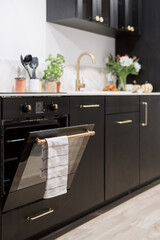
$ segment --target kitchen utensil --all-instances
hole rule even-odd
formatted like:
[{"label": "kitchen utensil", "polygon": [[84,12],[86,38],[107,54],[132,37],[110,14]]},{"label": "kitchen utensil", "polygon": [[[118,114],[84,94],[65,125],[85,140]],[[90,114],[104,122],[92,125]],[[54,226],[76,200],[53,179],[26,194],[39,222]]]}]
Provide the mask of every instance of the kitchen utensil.
[{"label": "kitchen utensil", "polygon": [[31,75],[27,66],[32,59],[32,56],[30,55],[26,55],[24,59],[23,58],[21,54],[20,59],[23,66],[26,70],[31,80]]},{"label": "kitchen utensil", "polygon": [[26,55],[24,59],[25,66],[26,65],[28,65],[32,60],[32,56],[30,55]]},{"label": "kitchen utensil", "polygon": [[32,79],[36,79],[36,69],[39,64],[38,59],[37,57],[33,57],[31,63],[30,61],[29,66],[33,69],[32,72]]}]

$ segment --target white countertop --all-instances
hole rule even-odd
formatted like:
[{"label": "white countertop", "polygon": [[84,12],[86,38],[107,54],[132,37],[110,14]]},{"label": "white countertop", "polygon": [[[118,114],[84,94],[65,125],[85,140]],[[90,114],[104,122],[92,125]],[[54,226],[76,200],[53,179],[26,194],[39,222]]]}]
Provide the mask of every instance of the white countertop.
[{"label": "white countertop", "polygon": [[0,97],[19,97],[32,96],[36,97],[41,96],[139,96],[150,95],[148,96],[154,95],[152,96],[160,95],[160,92],[146,93],[133,93],[125,91],[115,91],[117,92],[109,91],[100,91],[88,92],[78,91],[80,92],[73,91],[68,91],[70,92],[51,93],[42,92],[36,93],[38,92],[34,93],[30,92],[26,93],[11,93],[2,92],[0,93]]}]

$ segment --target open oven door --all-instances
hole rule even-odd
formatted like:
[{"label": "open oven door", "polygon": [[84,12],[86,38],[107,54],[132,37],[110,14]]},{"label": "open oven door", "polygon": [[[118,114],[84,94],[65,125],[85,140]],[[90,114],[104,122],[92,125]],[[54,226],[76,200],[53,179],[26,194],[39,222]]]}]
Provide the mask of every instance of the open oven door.
[{"label": "open oven door", "polygon": [[[94,127],[94,124],[90,124],[88,125],[84,125],[72,127],[59,128],[28,132],[25,142],[24,148],[20,157],[19,156],[19,161],[18,166],[4,204],[3,208],[3,212],[13,209],[32,202],[42,199],[44,194],[45,184],[45,180],[40,178],[41,154],[41,146],[36,143],[36,138],[43,139],[52,137],[63,136],[68,136],[78,134],[82,134],[88,131],[92,131]],[[74,139],[69,139],[69,156],[68,177],[67,188],[70,189],[73,180],[80,161],[90,136],[79,137]]]}]

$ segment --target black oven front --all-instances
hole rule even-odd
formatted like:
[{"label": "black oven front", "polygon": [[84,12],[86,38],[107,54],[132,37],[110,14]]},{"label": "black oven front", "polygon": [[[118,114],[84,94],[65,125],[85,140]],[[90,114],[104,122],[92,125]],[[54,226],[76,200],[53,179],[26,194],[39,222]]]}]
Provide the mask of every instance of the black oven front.
[{"label": "black oven front", "polygon": [[[69,112],[69,103],[68,98],[32,98],[11,98],[3,99],[1,105],[2,109],[1,120],[1,175],[2,213],[30,203],[43,199],[46,181],[40,177],[41,153],[41,146],[36,143],[36,138],[45,139],[45,138],[68,135],[83,134],[87,131],[91,131],[94,126],[93,124],[70,127],[68,126]],[[69,190],[75,175],[84,150],[90,137],[83,137],[76,140],[72,139],[69,142],[69,159],[67,189]]]},{"label": "black oven front", "polygon": [[45,130],[49,130],[49,134],[53,129],[64,128],[68,127],[68,113],[69,105],[68,98],[52,97],[10,97],[1,99],[1,175],[1,189],[3,212],[14,208],[26,203],[40,199],[42,194],[44,182],[40,177],[39,171],[40,169],[41,147],[34,143],[34,141],[28,142],[29,133],[36,132],[40,134]]}]

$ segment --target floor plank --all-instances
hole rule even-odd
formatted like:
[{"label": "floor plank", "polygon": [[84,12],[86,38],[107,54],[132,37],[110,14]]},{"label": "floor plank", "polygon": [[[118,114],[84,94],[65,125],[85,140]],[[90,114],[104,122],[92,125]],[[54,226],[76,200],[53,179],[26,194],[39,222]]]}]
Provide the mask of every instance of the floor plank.
[{"label": "floor plank", "polygon": [[160,184],[156,186],[123,203],[116,207],[106,212],[99,215],[97,210],[98,216],[84,224],[78,227],[56,239],[59,240],[160,240]]}]

